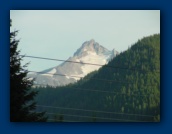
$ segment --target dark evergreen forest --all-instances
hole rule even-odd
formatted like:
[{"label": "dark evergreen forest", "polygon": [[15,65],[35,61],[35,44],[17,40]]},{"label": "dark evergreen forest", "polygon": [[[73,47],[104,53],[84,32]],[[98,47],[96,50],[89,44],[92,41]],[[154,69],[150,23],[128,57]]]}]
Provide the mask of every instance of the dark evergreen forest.
[{"label": "dark evergreen forest", "polygon": [[34,90],[39,91],[39,93],[36,97],[37,105],[37,111],[41,112],[45,111],[50,121],[60,121],[65,122],[65,121],[98,122],[159,122],[160,120],[160,34],[156,34],[148,37],[145,37],[138,41],[130,47],[126,51],[122,52],[118,55],[106,65],[102,67],[97,71],[92,72],[82,79],[76,83],[65,86],[59,87],[41,86],[31,89]]}]

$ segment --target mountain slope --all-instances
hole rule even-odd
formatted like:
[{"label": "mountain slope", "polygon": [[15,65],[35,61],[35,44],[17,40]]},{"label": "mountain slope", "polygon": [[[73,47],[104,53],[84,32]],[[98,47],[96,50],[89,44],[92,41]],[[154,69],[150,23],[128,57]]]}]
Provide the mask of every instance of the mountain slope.
[{"label": "mountain slope", "polygon": [[[43,71],[40,73],[44,73],[46,74],[35,73],[29,74],[28,77],[36,78],[35,83],[38,84],[42,85],[59,86],[66,85],[70,83],[73,83],[80,79],[80,78],[78,77],[83,77],[89,73],[100,68],[100,66],[95,66],[84,64],[80,64],[65,62],[57,66]],[[92,40],[84,42],[80,48],[74,53],[73,57],[68,58],[67,60],[70,61],[85,63],[101,64],[102,65],[106,64],[109,60],[115,57],[118,53],[118,52],[114,50],[110,51],[102,46],[100,45],[92,39]],[[57,75],[52,75],[55,74],[61,74],[68,75],[68,76],[64,77]],[[79,76],[77,77],[67,77],[69,76],[73,76],[74,75]]]},{"label": "mountain slope", "polygon": [[[104,66],[97,71],[92,72],[84,78],[80,80],[76,83],[63,87],[53,88],[49,87],[45,88],[39,88],[40,93],[37,98],[38,104],[43,105],[50,105],[56,107],[63,107],[79,109],[89,109],[94,111],[83,111],[71,110],[59,109],[43,107],[38,107],[38,110],[46,110],[53,113],[72,114],[83,116],[88,116],[91,118],[75,118],[64,116],[64,119],[83,121],[93,121],[96,117],[96,121],[110,122],[111,121],[134,121],[138,122],[143,121],[160,121],[160,34],[155,34],[155,35],[143,38],[136,43],[130,48],[126,51],[121,53],[118,55],[105,66]],[[103,113],[95,111],[106,111]],[[109,118],[112,120],[104,119],[104,118]],[[107,112],[114,112],[113,113],[104,113]]]}]

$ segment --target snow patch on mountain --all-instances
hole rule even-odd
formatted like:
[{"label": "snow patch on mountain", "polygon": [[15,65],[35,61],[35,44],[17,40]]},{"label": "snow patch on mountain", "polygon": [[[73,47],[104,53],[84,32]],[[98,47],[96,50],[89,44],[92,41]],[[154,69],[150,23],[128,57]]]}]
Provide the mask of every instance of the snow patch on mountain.
[{"label": "snow patch on mountain", "polygon": [[54,67],[53,69],[47,72],[45,73],[47,74],[42,74],[43,76],[47,76],[54,77],[52,76],[56,73],[56,69]]}]

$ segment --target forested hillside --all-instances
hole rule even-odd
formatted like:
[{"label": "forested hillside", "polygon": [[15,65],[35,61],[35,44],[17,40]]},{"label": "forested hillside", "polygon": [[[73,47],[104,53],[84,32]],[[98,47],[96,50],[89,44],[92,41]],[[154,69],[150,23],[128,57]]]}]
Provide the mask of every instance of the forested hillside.
[{"label": "forested hillside", "polygon": [[100,122],[114,122],[121,121],[119,122],[132,121],[140,122],[144,121],[148,122],[153,121],[160,121],[160,34],[156,34],[137,41],[137,42],[130,47],[126,51],[122,52],[106,65],[101,68],[97,71],[91,73],[84,78],[78,81],[77,83],[62,87],[39,87],[32,89],[40,91],[36,99],[37,99],[38,107],[37,111],[46,111],[49,117],[50,121],[74,121],[93,122],[91,121]]}]

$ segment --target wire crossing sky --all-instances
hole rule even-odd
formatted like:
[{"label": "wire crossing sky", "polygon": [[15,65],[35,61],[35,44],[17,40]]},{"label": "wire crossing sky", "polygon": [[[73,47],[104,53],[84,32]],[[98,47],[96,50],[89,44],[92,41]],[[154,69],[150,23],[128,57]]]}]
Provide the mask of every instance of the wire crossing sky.
[{"label": "wire crossing sky", "polygon": [[[10,10],[10,17],[12,20],[12,27],[9,31],[20,30],[17,37],[20,41],[18,49],[21,50],[21,54],[28,55],[32,55],[40,57],[48,57],[57,59],[67,59],[72,56],[77,49],[81,46],[83,42],[93,39],[101,45],[110,50],[115,49],[120,52],[125,50],[139,39],[156,33],[160,33],[160,10]],[[56,66],[62,62],[54,61],[42,61],[38,59],[30,59],[24,58],[23,64],[27,62],[32,61],[31,62],[28,68],[31,70],[42,71],[42,70]]]}]

